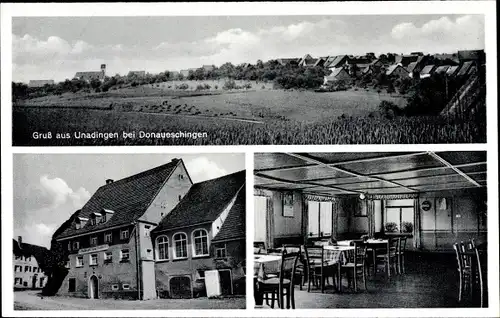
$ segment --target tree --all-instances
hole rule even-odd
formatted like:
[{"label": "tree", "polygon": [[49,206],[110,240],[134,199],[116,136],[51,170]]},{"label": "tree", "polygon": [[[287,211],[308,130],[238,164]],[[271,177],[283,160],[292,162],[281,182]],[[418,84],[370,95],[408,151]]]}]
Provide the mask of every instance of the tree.
[{"label": "tree", "polygon": [[101,81],[98,79],[93,78],[92,80],[91,78],[90,85],[94,90],[100,87],[101,85]]}]

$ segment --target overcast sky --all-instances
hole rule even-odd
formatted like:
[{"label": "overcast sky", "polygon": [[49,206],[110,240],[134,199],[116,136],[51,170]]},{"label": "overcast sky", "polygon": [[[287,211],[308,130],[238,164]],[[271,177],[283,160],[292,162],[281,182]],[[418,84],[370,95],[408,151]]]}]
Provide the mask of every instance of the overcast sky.
[{"label": "overcast sky", "polygon": [[177,70],[209,64],[221,65],[225,62],[239,63],[283,57],[300,57],[308,53],[314,56],[322,56],[342,54],[362,54],[367,52],[384,53],[390,52],[405,53],[420,51],[431,53],[455,52],[460,49],[484,49],[484,15],[393,15],[375,16],[359,15],[355,16],[311,16],[195,17],[21,17],[13,18],[13,80],[27,82],[31,79],[53,79],[58,81],[73,77],[77,71],[98,71],[100,64],[107,64],[107,75],[123,74],[131,70],[143,70],[153,73],[169,70]]},{"label": "overcast sky", "polygon": [[170,162],[172,158],[182,158],[194,183],[214,178],[245,169],[244,154],[204,154],[200,155],[192,154],[188,155],[180,154],[169,155],[161,154],[94,155],[72,154],[56,155],[34,154],[17,154],[14,160],[14,237],[21,235],[24,242],[50,247],[50,240],[53,233],[70,215],[83,206],[99,187],[105,184],[106,179],[118,180],[166,163]]}]

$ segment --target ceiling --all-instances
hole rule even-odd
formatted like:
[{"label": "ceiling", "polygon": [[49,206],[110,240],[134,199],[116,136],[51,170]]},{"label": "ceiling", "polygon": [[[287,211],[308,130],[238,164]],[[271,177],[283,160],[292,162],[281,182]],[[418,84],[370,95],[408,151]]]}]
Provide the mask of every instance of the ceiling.
[{"label": "ceiling", "polygon": [[305,193],[324,195],[367,194],[397,194],[484,187],[486,186],[486,151],[456,151],[454,152],[423,152],[331,153],[256,153],[254,159],[255,168],[254,172],[256,188],[275,190],[299,190]]}]

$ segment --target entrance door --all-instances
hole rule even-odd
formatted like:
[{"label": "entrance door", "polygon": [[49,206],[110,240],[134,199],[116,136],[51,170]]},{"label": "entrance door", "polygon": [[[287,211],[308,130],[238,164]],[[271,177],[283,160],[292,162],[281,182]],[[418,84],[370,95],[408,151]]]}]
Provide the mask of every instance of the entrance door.
[{"label": "entrance door", "polygon": [[220,283],[221,289],[221,294],[224,295],[231,295],[232,293],[232,281],[231,270],[227,269],[229,270],[219,270]]},{"label": "entrance door", "polygon": [[192,298],[191,279],[188,277],[184,276],[180,276],[178,277],[174,277],[170,279],[170,287],[171,297],[174,298]]},{"label": "entrance door", "polygon": [[[37,279],[37,275],[34,275],[32,279],[32,288],[35,289],[36,287]],[[42,287],[41,285],[40,287]]]},{"label": "entrance door", "polygon": [[89,280],[89,298],[94,299],[100,298],[98,296],[98,278],[94,275],[92,275]]}]

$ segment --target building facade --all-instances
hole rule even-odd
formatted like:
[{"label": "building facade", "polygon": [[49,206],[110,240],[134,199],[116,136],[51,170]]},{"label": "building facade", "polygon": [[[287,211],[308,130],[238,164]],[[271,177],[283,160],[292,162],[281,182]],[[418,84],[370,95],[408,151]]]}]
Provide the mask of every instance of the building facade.
[{"label": "building facade", "polygon": [[[216,238],[229,215],[238,214],[244,225],[244,197],[237,199],[237,194],[244,191],[245,171],[216,179],[193,184],[182,159],[174,159],[169,163],[117,181],[108,180],[72,218],[65,229],[59,229],[54,239],[68,252],[67,273],[57,294],[77,297],[92,298],[151,299],[159,297],[194,297],[204,294],[204,269],[221,268],[227,271],[221,274],[224,279],[229,272],[231,281],[240,282],[244,274],[241,269],[244,258],[244,243],[220,245],[231,250],[230,257],[221,250],[213,250],[211,242]],[[231,265],[214,265],[214,256],[218,251],[221,260],[229,261]],[[230,294],[236,289],[231,283]],[[188,278],[189,282],[187,289],[184,283]],[[222,237],[218,244],[226,243]]]},{"label": "building facade", "polygon": [[44,255],[47,255],[48,251],[46,248],[21,242],[23,239],[19,236],[17,241],[13,239],[13,260],[14,282],[14,289],[41,289],[47,284],[47,278],[44,272],[43,263]]}]

